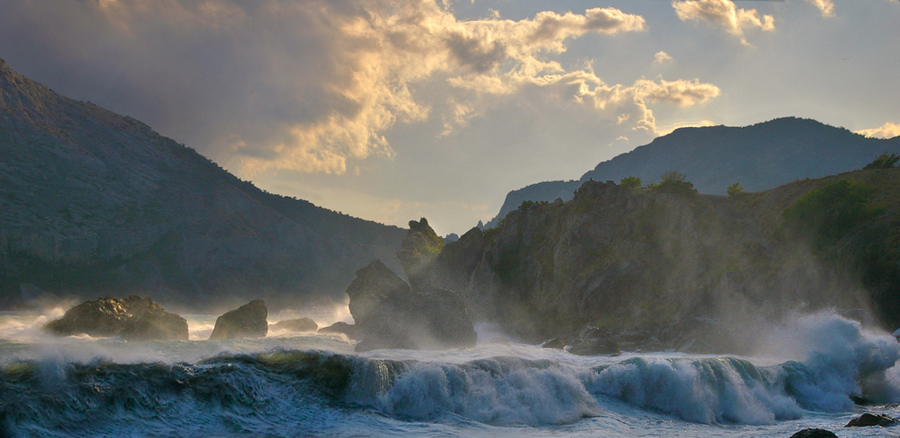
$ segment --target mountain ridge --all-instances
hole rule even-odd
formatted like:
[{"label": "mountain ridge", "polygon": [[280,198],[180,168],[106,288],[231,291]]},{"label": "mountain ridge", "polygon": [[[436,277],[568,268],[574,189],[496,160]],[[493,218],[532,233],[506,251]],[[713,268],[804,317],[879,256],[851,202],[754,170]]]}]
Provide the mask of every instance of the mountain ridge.
[{"label": "mountain ridge", "polygon": [[860,168],[882,153],[900,153],[900,137],[889,139],[868,138],[845,129],[828,125],[814,120],[794,117],[783,117],[742,127],[718,126],[680,128],[647,144],[600,163],[577,180],[540,182],[510,192],[496,217],[484,227],[496,226],[497,221],[525,201],[553,201],[558,197],[565,201],[572,199],[574,191],[586,180],[619,182],[623,177],[638,176],[645,185],[658,182],[663,173],[674,171],[682,173],[701,193],[724,195],[729,184],[738,183],[747,191],[754,192],[769,189],[804,178],[816,178]]},{"label": "mountain ridge", "polygon": [[66,98],[18,73],[0,59],[0,259],[0,306],[19,305],[40,296],[89,298],[102,294],[152,293],[157,299],[186,307],[209,306],[212,296],[221,298],[221,307],[262,296],[278,306],[315,298],[340,299],[356,268],[378,257],[394,267],[399,265],[394,254],[405,233],[402,229],[350,217],[304,201],[268,193],[232,175],[192,149],[160,135],[141,122],[87,103]]}]

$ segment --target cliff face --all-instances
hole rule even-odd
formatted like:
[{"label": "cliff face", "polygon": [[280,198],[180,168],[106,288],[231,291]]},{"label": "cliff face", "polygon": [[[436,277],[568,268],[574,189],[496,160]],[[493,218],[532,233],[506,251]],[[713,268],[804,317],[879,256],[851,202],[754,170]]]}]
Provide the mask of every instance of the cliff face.
[{"label": "cliff face", "polygon": [[125,295],[129,293],[151,294],[158,300],[186,306],[221,306],[261,297],[276,306],[318,296],[340,297],[356,267],[378,258],[396,266],[395,251],[405,231],[331,212],[304,201],[269,194],[231,175],[191,149],[162,136],[136,120],[111,113],[92,104],[69,100],[22,76],[0,61],[0,286],[0,306],[11,306],[33,299],[36,289],[55,295],[95,296],[99,294]]},{"label": "cliff face", "polygon": [[[894,188],[900,180],[899,169],[858,172],[791,184],[765,192],[730,197],[667,193],[663,190],[629,189],[614,184],[586,181],[569,202],[526,203],[508,215],[498,228],[467,233],[459,242],[448,244],[432,267],[446,287],[466,291],[472,311],[484,319],[497,319],[510,331],[535,341],[575,332],[586,325],[612,330],[640,332],[657,337],[685,336],[690,332],[712,334],[715,339],[704,339],[709,344],[730,344],[729,331],[746,333],[762,323],[778,320],[792,312],[834,307],[870,322],[878,320],[893,329],[900,322],[895,311],[900,282],[888,267],[899,260],[895,235],[900,197]],[[799,219],[797,214],[784,215],[814,190],[834,191],[840,181],[855,181],[869,189],[862,190],[862,209],[868,211],[827,242],[819,245],[809,223],[836,213],[824,208]]]}]

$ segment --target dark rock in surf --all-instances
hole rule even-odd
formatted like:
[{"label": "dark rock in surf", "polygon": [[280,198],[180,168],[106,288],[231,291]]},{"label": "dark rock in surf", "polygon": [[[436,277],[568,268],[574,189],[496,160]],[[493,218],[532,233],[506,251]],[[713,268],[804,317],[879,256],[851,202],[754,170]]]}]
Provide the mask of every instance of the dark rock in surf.
[{"label": "dark rock in surf", "polygon": [[884,427],[896,425],[899,420],[895,418],[886,415],[880,414],[865,413],[860,416],[853,419],[844,426],[847,427],[857,427],[880,426]]},{"label": "dark rock in surf", "polygon": [[260,338],[266,336],[268,330],[267,317],[267,309],[263,300],[255,300],[234,310],[227,312],[218,318],[216,322],[215,327],[209,339]]},{"label": "dark rock in surf", "polygon": [[188,340],[189,333],[187,323],[185,319],[178,315],[161,310],[153,309],[145,312],[137,318],[133,318],[120,333],[121,338],[131,341],[168,340]]},{"label": "dark rock in surf", "polygon": [[837,435],[830,431],[822,429],[804,429],[792,435],[790,438],[837,438]]},{"label": "dark rock in surf", "polygon": [[474,346],[477,338],[463,298],[453,291],[421,285],[415,291],[396,274],[378,260],[357,271],[357,277],[347,290],[350,301],[350,310],[362,341],[356,347],[356,351],[393,348],[400,349],[431,349],[462,348]]},{"label": "dark rock in surf", "polygon": [[270,326],[271,330],[298,332],[316,332],[319,328],[317,323],[310,318],[306,317],[303,318],[286,320],[280,321]]},{"label": "dark rock in surf", "polygon": [[87,301],[68,310],[62,318],[50,322],[44,326],[45,330],[55,335],[64,336],[82,334],[98,337],[122,336],[129,340],[157,340],[188,339],[187,322],[179,316],[168,312],[149,298],[143,298],[136,295],[132,295],[124,299],[105,296],[93,301]]},{"label": "dark rock in surf", "polygon": [[317,331],[320,333],[333,333],[344,334],[349,338],[354,340],[358,340],[362,339],[360,331],[358,326],[349,324],[344,322],[336,322],[330,326],[321,328]]}]

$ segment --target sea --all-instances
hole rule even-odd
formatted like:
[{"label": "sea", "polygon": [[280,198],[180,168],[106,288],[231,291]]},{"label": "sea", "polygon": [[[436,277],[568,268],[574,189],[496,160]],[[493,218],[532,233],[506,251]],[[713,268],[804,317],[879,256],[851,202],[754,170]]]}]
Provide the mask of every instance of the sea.
[{"label": "sea", "polygon": [[833,431],[840,437],[897,437],[900,427],[843,427],[849,420],[866,412],[900,416],[900,343],[889,333],[866,329],[859,323],[828,311],[799,317],[779,335],[771,335],[772,348],[752,356],[682,354],[678,352],[624,352],[618,355],[578,356],[559,350],[517,342],[489,324],[478,325],[479,341],[475,348],[449,351],[381,350],[355,354],[353,342],[341,336],[274,332],[262,339],[207,340],[215,321],[215,315],[186,315],[191,335],[188,341],[130,342],[115,338],[52,337],[39,328],[62,311],[0,313],[0,437],[674,437],[788,437],[807,427]]}]

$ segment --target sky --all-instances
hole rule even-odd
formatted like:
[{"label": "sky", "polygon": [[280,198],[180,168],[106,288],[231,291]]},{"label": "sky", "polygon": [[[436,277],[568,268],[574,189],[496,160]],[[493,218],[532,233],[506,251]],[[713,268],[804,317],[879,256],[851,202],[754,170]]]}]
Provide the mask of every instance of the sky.
[{"label": "sky", "polygon": [[386,224],[405,226],[409,220],[426,217],[439,234],[461,233],[496,215],[507,192],[541,181],[577,179],[600,163],[644,144],[679,127],[713,125],[743,126],[785,116],[810,118],[876,137],[900,136],[900,0],[622,0],[618,1],[474,0],[4,0],[0,3],[0,57],[16,70],[66,96],[93,103],[144,122],[162,134],[195,149],[229,171],[269,192],[305,199],[323,207]]}]

